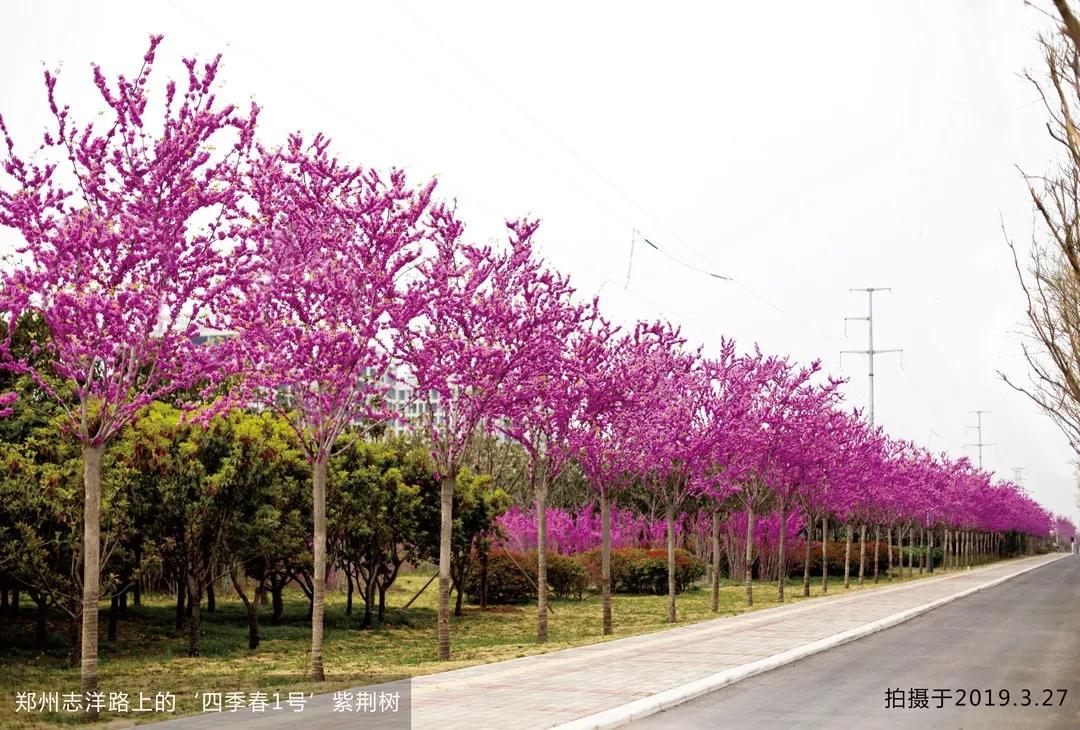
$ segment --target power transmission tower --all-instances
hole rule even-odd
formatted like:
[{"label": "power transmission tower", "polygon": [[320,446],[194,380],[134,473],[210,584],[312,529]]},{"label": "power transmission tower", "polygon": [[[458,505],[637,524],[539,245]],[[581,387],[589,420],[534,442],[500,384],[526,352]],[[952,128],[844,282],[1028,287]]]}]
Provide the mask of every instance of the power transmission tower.
[{"label": "power transmission tower", "polygon": [[977,429],[978,438],[977,443],[965,445],[969,447],[977,447],[978,451],[978,466],[982,469],[983,463],[983,448],[986,446],[996,446],[996,443],[988,443],[983,441],[982,432],[982,415],[990,412],[983,409],[969,412],[977,416],[977,425],[967,427]]},{"label": "power transmission tower", "polygon": [[1027,467],[1013,467],[1014,475],[1014,482],[1020,486],[1024,486],[1024,478],[1023,474]]},{"label": "power transmission tower", "polygon": [[847,350],[841,351],[841,355],[846,354],[864,354],[868,356],[869,364],[869,405],[868,412],[870,424],[873,425],[875,420],[874,397],[874,380],[875,376],[874,361],[875,355],[891,353],[902,353],[903,349],[889,349],[879,350],[874,348],[873,303],[873,296],[875,292],[882,291],[887,292],[892,290],[887,287],[871,287],[867,288],[852,288],[849,292],[866,292],[868,297],[868,304],[867,317],[845,317],[845,330],[847,321],[858,320],[868,322],[868,350]]}]

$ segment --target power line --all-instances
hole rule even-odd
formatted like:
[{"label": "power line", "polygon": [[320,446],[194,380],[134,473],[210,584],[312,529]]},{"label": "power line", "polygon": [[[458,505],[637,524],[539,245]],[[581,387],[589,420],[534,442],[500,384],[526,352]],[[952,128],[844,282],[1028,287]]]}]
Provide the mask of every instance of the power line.
[{"label": "power line", "polygon": [[632,206],[711,267],[715,267],[712,261],[665,224],[574,149],[501,88],[498,84],[476,67],[468,58],[422,21],[403,2],[395,5],[416,25],[426,32],[455,57],[478,79],[493,90],[504,102],[513,108],[580,164],[584,168]]},{"label": "power line", "polygon": [[635,241],[640,236],[641,240],[657,252],[681,266],[689,270],[714,278],[726,281],[734,281],[731,277],[719,274],[709,270],[691,264],[673,255],[662,248],[644,235],[640,235],[639,231],[635,228],[632,232],[628,262],[626,282],[626,289],[629,285],[633,259]]},{"label": "power line", "polygon": [[[465,67],[513,108],[562,148],[581,165],[646,217],[708,265],[710,269],[696,266],[672,254],[657,244],[654,237],[646,239],[629,219],[610,208],[570,177],[566,178],[570,184],[599,209],[633,228],[637,236],[659,253],[686,268],[713,278],[733,282],[753,298],[775,310],[807,329],[827,338],[834,336],[773,302],[743,283],[737,282],[731,277],[716,272],[716,267],[710,259],[649,211],[501,89],[497,84],[481,72],[463,55],[419,19],[405,5],[397,5],[411,21],[430,35],[461,62]],[[236,52],[254,57],[261,65],[274,65],[277,60],[255,53],[242,51],[221,30],[182,6],[175,0],[169,0],[169,4],[182,14],[222,40]],[[303,93],[331,113],[356,126],[362,126],[361,122],[324,98],[313,93],[309,87],[291,79],[286,79]],[[627,280],[623,290],[661,309],[666,309],[653,300],[629,289],[631,259],[628,263]],[[601,273],[558,246],[552,246],[565,257],[595,272]],[[402,151],[395,145],[366,127],[367,132],[398,152]],[[491,208],[477,201],[472,201],[476,206],[495,214]],[[633,241],[632,237],[631,260],[633,253]]]},{"label": "power line", "polygon": [[[713,278],[730,281],[739,285],[751,296],[806,328],[826,337],[832,338],[820,328],[810,324],[801,318],[774,303],[745,284],[740,284],[730,277],[716,273],[717,266],[704,254],[666,225],[545,125],[490,78],[482,72],[463,54],[423,22],[404,4],[397,4],[398,8],[417,26],[429,35],[456,58],[473,75],[554,142],[586,169],[646,217],[670,235],[709,266],[708,270],[690,264],[672,255],[658,246],[653,240],[641,236],[642,240],[663,255],[685,267]],[[628,290],[632,268],[635,240],[640,233],[636,226],[605,206],[600,206],[605,208],[609,214],[626,222],[632,226],[632,233],[626,280],[623,290]],[[586,193],[587,197],[599,204],[592,196]]]}]

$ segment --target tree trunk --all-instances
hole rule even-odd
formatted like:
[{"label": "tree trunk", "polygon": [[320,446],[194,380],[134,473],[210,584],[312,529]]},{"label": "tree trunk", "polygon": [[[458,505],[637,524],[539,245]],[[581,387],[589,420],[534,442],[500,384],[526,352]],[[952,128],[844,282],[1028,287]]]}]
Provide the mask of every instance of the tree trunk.
[{"label": "tree trunk", "polygon": [[806,525],[806,533],[804,551],[803,597],[810,597],[810,555],[812,547],[812,536],[814,520],[808,517]]},{"label": "tree trunk", "polygon": [[216,610],[216,599],[213,579],[211,579],[206,586],[207,607],[206,609],[208,613],[214,613]]},{"label": "tree trunk", "polygon": [[716,611],[720,610],[720,510],[713,510],[712,518],[712,526],[710,534],[713,562],[713,577],[709,587],[711,593],[708,596],[708,608],[715,613]]},{"label": "tree trunk", "polygon": [[668,506],[666,512],[667,542],[668,582],[668,602],[667,619],[668,623],[675,623],[677,619],[676,612],[676,585],[675,574],[676,570],[675,547],[674,506]]},{"label": "tree trunk", "polygon": [[323,454],[316,457],[313,463],[313,509],[314,517],[312,594],[311,611],[312,633],[311,665],[312,679],[317,682],[325,681],[323,661],[324,621],[326,562],[326,496],[327,456]]},{"label": "tree trunk", "polygon": [[745,574],[745,593],[747,606],[753,606],[753,595],[752,586],[753,546],[755,515],[752,506],[747,509],[747,531],[745,551],[745,559],[746,563]]},{"label": "tree trunk", "polygon": [[255,594],[253,599],[246,607],[249,630],[249,650],[257,650],[261,641],[261,636],[259,620],[259,605],[265,588],[261,585],[256,588]]},{"label": "tree trunk", "polygon": [[189,624],[189,644],[188,657],[198,657],[200,653],[202,582],[189,568],[188,575],[188,588],[189,606],[191,613]]},{"label": "tree trunk", "polygon": [[927,562],[927,571],[930,575],[934,573],[934,561],[933,557],[934,541],[934,529],[932,528],[928,531]]},{"label": "tree trunk", "polygon": [[547,486],[542,478],[535,489],[535,498],[537,522],[537,592],[538,596],[537,613],[537,643],[545,643],[548,638],[548,594],[547,571],[547,532],[546,509]]},{"label": "tree trunk", "polygon": [[845,590],[850,589],[850,566],[852,535],[852,531],[850,523],[845,523],[845,556],[844,579],[844,586]]},{"label": "tree trunk", "polygon": [[827,546],[828,542],[827,527],[827,517],[822,517],[822,592],[827,594],[828,586],[828,563]]},{"label": "tree trunk", "polygon": [[919,574],[922,575],[926,566],[926,547],[927,545],[926,530],[922,528],[921,532],[922,550],[919,559]]},{"label": "tree trunk", "polygon": [[710,608],[712,612],[717,612],[719,604],[719,594],[720,550],[720,510],[714,509],[711,515],[711,528],[712,572],[711,585]]},{"label": "tree trunk", "polygon": [[602,536],[601,555],[601,581],[602,603],[602,635],[609,635],[613,634],[612,617],[612,587],[611,564],[611,522],[610,504],[605,491],[601,491],[600,498]]},{"label": "tree trunk", "polygon": [[[377,618],[380,624],[382,623],[385,617],[386,602],[385,598],[386,594],[386,587],[381,581],[377,584],[379,595],[379,600]],[[458,597],[458,615],[460,615],[460,609],[462,594],[461,590],[459,588],[457,599]]]},{"label": "tree trunk", "polygon": [[[96,692],[98,684],[98,606],[100,575],[100,517],[101,495],[101,460],[104,449],[102,445],[83,445],[84,484],[84,521],[81,662],[81,691],[84,697],[89,692]],[[98,714],[96,709],[91,708],[84,713],[90,718],[96,718]]]},{"label": "tree trunk", "polygon": [[873,578],[874,584],[879,584],[879,559],[880,537],[880,525],[875,524],[874,533],[874,544],[873,567]]},{"label": "tree trunk", "polygon": [[486,610],[488,606],[487,598],[488,590],[488,571],[489,559],[488,552],[486,549],[480,557],[481,574],[480,577],[480,606],[481,610]]},{"label": "tree trunk", "polygon": [[80,665],[81,655],[81,612],[69,617],[68,627],[70,648],[68,657],[70,666],[73,667]]},{"label": "tree trunk", "polygon": [[887,551],[887,575],[889,580],[892,581],[893,577],[893,570],[892,529],[891,525],[887,529],[886,533]]},{"label": "tree trunk", "polygon": [[186,614],[187,596],[187,571],[186,560],[184,564],[180,569],[177,584],[177,595],[175,607],[175,632],[178,636],[183,629]]},{"label": "tree trunk", "polygon": [[908,558],[908,576],[909,578],[913,577],[914,555],[916,536],[915,538],[914,526],[908,528],[908,541],[909,545]]},{"label": "tree trunk", "polygon": [[454,616],[459,617],[463,616],[463,591],[460,585],[455,588],[455,601]]},{"label": "tree trunk", "polygon": [[42,650],[46,649],[47,633],[48,605],[48,597],[42,592],[37,592],[34,598],[36,604],[35,649]]},{"label": "tree trunk", "polygon": [[787,576],[786,565],[785,540],[786,540],[786,506],[781,504],[779,512],[779,518],[778,569],[777,596],[778,602],[783,603],[785,596],[785,585]]},{"label": "tree trunk", "polygon": [[257,649],[261,641],[258,610],[263,598],[265,587],[265,575],[255,588],[253,598],[249,600],[241,585],[235,565],[229,572],[230,578],[237,593],[244,604],[249,628],[249,650]]},{"label": "tree trunk", "polygon": [[364,613],[360,626],[361,630],[371,628],[373,616],[375,585],[375,573],[373,568],[362,586],[362,594],[364,601]]},{"label": "tree trunk", "polygon": [[450,601],[449,597],[451,585],[450,566],[452,545],[453,499],[455,480],[453,475],[443,474],[441,478],[441,509],[439,571],[439,597],[437,621],[437,650],[439,660],[448,660],[450,656]]},{"label": "tree trunk", "polygon": [[107,640],[112,643],[117,642],[117,625],[119,609],[119,596],[114,594],[110,599],[110,603],[108,615]]},{"label": "tree trunk", "polygon": [[865,524],[861,524],[859,529],[860,533],[859,535],[860,549],[859,562],[858,585],[862,586],[864,582],[865,572],[865,563],[866,553],[865,538],[866,528]]},{"label": "tree trunk", "polygon": [[[141,576],[133,582],[133,603],[134,607],[141,607],[142,578]],[[137,566],[142,566],[142,550],[140,546],[135,549],[135,562]]]},{"label": "tree trunk", "polygon": [[353,603],[354,585],[352,575],[351,566],[346,564],[344,570],[347,580],[347,592],[346,613],[347,617],[352,615]]},{"label": "tree trunk", "polygon": [[898,550],[899,572],[901,579],[906,578],[905,565],[905,555],[903,550],[905,531],[903,528],[898,528]]},{"label": "tree trunk", "polygon": [[272,610],[272,625],[282,625],[284,618],[283,593],[284,586],[284,582],[273,581],[271,586]]}]

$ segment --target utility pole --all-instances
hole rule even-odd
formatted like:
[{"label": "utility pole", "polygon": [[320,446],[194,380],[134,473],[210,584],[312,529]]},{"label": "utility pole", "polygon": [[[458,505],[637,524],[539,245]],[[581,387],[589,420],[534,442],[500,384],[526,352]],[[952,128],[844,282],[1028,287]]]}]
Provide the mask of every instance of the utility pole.
[{"label": "utility pole", "polygon": [[996,443],[987,443],[983,441],[982,432],[982,415],[990,412],[983,409],[969,412],[977,416],[977,425],[967,427],[977,429],[978,439],[976,444],[966,444],[966,446],[972,447],[977,447],[978,451],[978,465],[981,470],[983,463],[983,448],[986,446],[996,446]]},{"label": "utility pole", "polygon": [[849,292],[866,292],[868,297],[868,304],[867,317],[845,317],[845,330],[847,321],[858,320],[868,322],[868,350],[843,350],[840,354],[864,354],[868,356],[869,364],[869,404],[868,413],[870,424],[873,425],[875,421],[874,396],[874,380],[875,376],[874,363],[874,355],[892,353],[902,353],[902,349],[891,349],[877,350],[874,346],[873,303],[873,296],[875,292],[888,292],[892,289],[888,287],[871,287],[867,288],[852,288]]}]

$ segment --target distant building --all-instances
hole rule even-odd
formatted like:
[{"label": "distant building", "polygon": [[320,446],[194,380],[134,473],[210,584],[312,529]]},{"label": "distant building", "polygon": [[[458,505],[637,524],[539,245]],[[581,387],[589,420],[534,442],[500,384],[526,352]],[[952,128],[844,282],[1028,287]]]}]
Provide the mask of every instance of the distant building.
[{"label": "distant building", "polygon": [[[430,403],[436,420],[443,415],[439,405],[439,394],[435,391],[430,392],[429,397],[425,398],[416,393],[416,384],[404,368],[398,368],[382,375],[381,381],[385,389],[385,396],[388,408],[400,414],[398,418],[393,419],[386,424],[394,433],[399,435],[410,430],[410,422],[425,416]],[[372,374],[369,369],[368,375]]]}]

